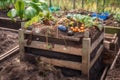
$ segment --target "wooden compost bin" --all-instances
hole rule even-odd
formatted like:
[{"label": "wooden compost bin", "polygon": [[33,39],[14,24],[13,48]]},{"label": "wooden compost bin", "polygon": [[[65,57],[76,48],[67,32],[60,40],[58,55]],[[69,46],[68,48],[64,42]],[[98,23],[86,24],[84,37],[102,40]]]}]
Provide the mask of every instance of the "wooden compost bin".
[{"label": "wooden compost bin", "polygon": [[120,28],[119,27],[109,26],[105,26],[105,33],[112,34],[113,34],[117,33],[118,37],[119,47],[120,45]]},{"label": "wooden compost bin", "polygon": [[[60,67],[63,67],[75,70],[81,71],[81,73],[87,76],[87,80],[97,80],[96,76],[100,76],[96,74],[100,72],[102,68],[100,67],[103,66],[102,61],[102,52],[104,47],[103,44],[104,34],[104,30],[102,31],[97,32],[99,33],[93,34],[95,35],[94,38],[90,38],[89,35],[89,31],[85,31],[84,34],[84,38],[83,36],[82,41],[81,45],[77,38],[75,39],[62,39],[50,37],[48,37],[38,34],[36,34],[31,31],[20,29],[19,31],[20,49],[21,56],[23,56],[28,53],[32,53],[32,54],[40,56],[41,61],[52,64],[53,65]],[[46,40],[47,38],[48,42],[52,47],[53,48],[47,48],[48,44],[47,45]],[[64,40],[66,40],[67,44],[70,44],[66,46],[64,43]],[[71,45],[72,43],[76,43],[76,46],[73,46]],[[30,42],[28,46],[28,41]],[[94,71],[98,70],[97,71],[97,72]]]}]

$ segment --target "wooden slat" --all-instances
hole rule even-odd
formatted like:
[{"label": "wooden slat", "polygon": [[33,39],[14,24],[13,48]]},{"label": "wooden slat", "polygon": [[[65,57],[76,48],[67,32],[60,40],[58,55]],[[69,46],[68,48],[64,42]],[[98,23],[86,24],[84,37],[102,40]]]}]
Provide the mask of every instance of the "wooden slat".
[{"label": "wooden slat", "polygon": [[82,54],[82,73],[88,76],[89,78],[89,72],[90,58],[90,51],[91,39],[89,38],[83,38],[83,42],[82,47],[83,45]]},{"label": "wooden slat", "polygon": [[105,37],[112,38],[118,37],[117,36],[116,32],[115,34],[111,34],[105,33]]},{"label": "wooden slat", "polygon": [[47,63],[57,66],[62,67],[73,69],[77,70],[81,70],[81,63],[69,61],[60,60],[51,58],[41,57],[40,56],[40,60]]},{"label": "wooden slat", "polygon": [[116,54],[119,47],[118,41],[118,37],[117,36],[116,40],[113,41],[113,42],[115,45],[114,53],[115,52]]},{"label": "wooden slat", "polygon": [[105,68],[100,79],[101,80],[105,80],[106,75],[109,68],[109,66],[105,67]]},{"label": "wooden slat", "polygon": [[20,52],[20,56],[21,60],[24,60],[24,33],[23,29],[20,29],[19,32],[19,37],[18,35],[19,41]]},{"label": "wooden slat", "polygon": [[11,31],[17,33],[18,33],[18,30],[11,29],[7,28],[0,27],[0,30]]},{"label": "wooden slat", "polygon": [[105,28],[116,29],[120,29],[120,27],[110,26],[105,26]]},{"label": "wooden slat", "polygon": [[11,20],[11,18],[7,17],[0,17],[0,19],[9,20]]},{"label": "wooden slat", "polygon": [[120,54],[120,48],[113,62],[112,63],[111,67],[110,65],[110,70],[112,70],[113,69],[118,58]]},{"label": "wooden slat", "polygon": [[15,52],[19,50],[19,45],[18,45],[14,47],[10,50],[6,52],[1,55],[0,56],[0,61],[7,57],[11,55]]},{"label": "wooden slat", "polygon": [[81,48],[68,46],[66,47],[63,45],[53,44],[52,47],[53,45],[55,46],[50,49],[47,48],[47,44],[44,42],[36,41],[32,41],[31,45],[27,45],[25,40],[25,47],[28,47],[40,49],[53,51],[58,52],[69,54],[80,56],[81,56]]},{"label": "wooden slat", "polygon": [[99,38],[95,41],[94,42],[91,47],[90,54],[98,45],[104,38],[104,33],[102,33]]},{"label": "wooden slat", "polygon": [[[79,42],[80,40],[80,38],[67,36],[62,36],[62,38],[57,37],[59,38],[55,37],[47,37],[53,39],[61,40],[65,39],[66,40],[75,41]],[[25,34],[29,34],[34,33],[32,35],[41,37],[45,37],[46,39],[46,36],[42,34],[36,33],[33,32],[29,30],[25,30],[24,32]],[[81,35],[81,37],[82,37],[82,36]]]},{"label": "wooden slat", "polygon": [[115,44],[118,42],[118,37],[112,42]]},{"label": "wooden slat", "polygon": [[110,49],[110,42],[108,41],[104,41],[104,45],[106,49]]},{"label": "wooden slat", "polygon": [[103,50],[104,47],[103,46],[102,44],[96,54],[95,58],[91,61],[90,65],[90,69],[92,67],[101,54]]}]

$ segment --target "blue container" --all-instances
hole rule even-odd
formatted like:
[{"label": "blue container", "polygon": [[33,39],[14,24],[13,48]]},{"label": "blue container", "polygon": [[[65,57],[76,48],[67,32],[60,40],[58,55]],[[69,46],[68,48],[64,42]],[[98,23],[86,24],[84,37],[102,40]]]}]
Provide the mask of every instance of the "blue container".
[{"label": "blue container", "polygon": [[50,7],[49,10],[51,12],[55,12],[60,10],[60,8],[58,7]]},{"label": "blue container", "polygon": [[110,15],[110,13],[106,12],[104,12],[100,14],[107,16],[108,18]]},{"label": "blue container", "polygon": [[107,18],[107,16],[105,15],[98,15],[98,18],[102,20],[106,20]]},{"label": "blue container", "polygon": [[109,16],[110,14],[108,12],[104,12],[99,14],[95,13],[91,13],[93,14],[90,16],[95,17],[96,17],[102,20],[106,20]]},{"label": "blue container", "polygon": [[58,27],[58,31],[59,30],[63,32],[66,32],[67,30],[67,28],[65,26],[61,25],[59,25]]},{"label": "blue container", "polygon": [[93,12],[91,16],[93,17],[97,17],[98,15],[98,14],[94,12],[94,14]]}]

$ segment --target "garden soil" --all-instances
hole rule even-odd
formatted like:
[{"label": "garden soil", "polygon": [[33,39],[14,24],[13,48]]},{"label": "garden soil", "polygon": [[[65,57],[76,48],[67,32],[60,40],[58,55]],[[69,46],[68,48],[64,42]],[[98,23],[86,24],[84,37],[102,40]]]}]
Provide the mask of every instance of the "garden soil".
[{"label": "garden soil", "polygon": [[107,76],[106,75],[106,80],[120,80],[120,54],[116,62],[115,67],[111,70],[109,70]]}]

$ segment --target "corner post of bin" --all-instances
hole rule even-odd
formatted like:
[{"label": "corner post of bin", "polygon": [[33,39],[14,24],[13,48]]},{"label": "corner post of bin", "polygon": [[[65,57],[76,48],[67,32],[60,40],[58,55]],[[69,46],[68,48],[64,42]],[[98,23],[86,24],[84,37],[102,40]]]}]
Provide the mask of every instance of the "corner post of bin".
[{"label": "corner post of bin", "polygon": [[20,59],[23,60],[24,58],[24,32],[23,25],[24,27],[24,22],[21,22],[21,28],[20,28],[18,33],[19,37],[18,35],[19,43],[19,44],[20,52],[19,50],[20,54]]},{"label": "corner post of bin", "polygon": [[82,44],[82,73],[88,76],[88,80],[89,78],[89,73],[90,59],[90,50],[91,42],[91,38],[89,36],[89,30],[86,30],[84,34],[84,36]]}]

